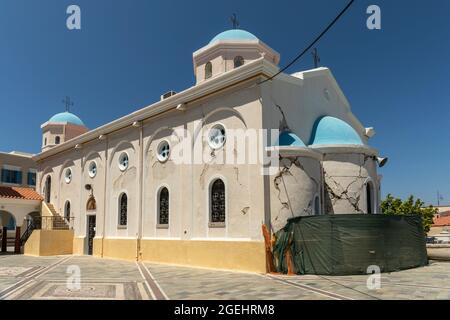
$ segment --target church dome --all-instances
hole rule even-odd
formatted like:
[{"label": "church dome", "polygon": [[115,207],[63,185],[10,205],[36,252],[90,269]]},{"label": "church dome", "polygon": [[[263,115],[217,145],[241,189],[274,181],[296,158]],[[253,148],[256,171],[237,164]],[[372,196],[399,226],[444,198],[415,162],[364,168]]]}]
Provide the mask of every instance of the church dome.
[{"label": "church dome", "polygon": [[301,147],[306,147],[306,146],[300,138],[295,134],[289,131],[284,131],[280,133],[278,140],[276,143],[277,146],[282,146]]},{"label": "church dome", "polygon": [[325,116],[318,119],[315,124],[313,128],[310,145],[364,145],[360,137],[354,128],[344,121],[334,117],[329,116]]},{"label": "church dome", "polygon": [[77,116],[71,113],[66,111],[66,112],[59,113],[50,118],[49,122],[58,123],[68,123],[80,126],[85,126],[81,119]]},{"label": "church dome", "polygon": [[215,36],[210,42],[210,44],[217,41],[226,40],[231,41],[235,40],[240,41],[259,40],[256,36],[249,32],[244,30],[238,29],[232,29],[223,32]]}]

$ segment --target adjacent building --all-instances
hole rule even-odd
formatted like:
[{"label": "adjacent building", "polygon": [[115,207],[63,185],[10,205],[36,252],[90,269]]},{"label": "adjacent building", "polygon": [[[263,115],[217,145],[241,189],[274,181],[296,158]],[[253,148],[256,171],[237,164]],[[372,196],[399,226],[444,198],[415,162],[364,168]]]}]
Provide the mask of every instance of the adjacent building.
[{"label": "adjacent building", "polygon": [[33,216],[39,216],[41,210],[40,206],[42,198],[35,190],[36,182],[37,167],[35,162],[32,158],[32,154],[13,151],[9,153],[4,153],[0,152],[0,167],[1,171],[0,182],[0,229],[6,228],[13,236],[16,226],[21,227],[23,232],[27,226],[29,220]]}]

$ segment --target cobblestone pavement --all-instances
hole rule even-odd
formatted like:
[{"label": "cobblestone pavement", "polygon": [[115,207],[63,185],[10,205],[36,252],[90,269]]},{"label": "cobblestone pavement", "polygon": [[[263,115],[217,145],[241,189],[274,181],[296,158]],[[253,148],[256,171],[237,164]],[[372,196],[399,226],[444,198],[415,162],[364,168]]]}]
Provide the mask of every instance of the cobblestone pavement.
[{"label": "cobblestone pavement", "polygon": [[[450,299],[450,263],[440,262],[431,262],[429,266],[381,275],[381,289],[369,290],[366,284],[368,276],[280,276],[233,272],[148,263],[96,258],[84,256],[33,257],[18,255],[0,256],[0,299],[130,299],[134,300],[149,299],[259,299],[332,299],[337,300],[360,299]],[[81,281],[77,282],[79,272]]]}]

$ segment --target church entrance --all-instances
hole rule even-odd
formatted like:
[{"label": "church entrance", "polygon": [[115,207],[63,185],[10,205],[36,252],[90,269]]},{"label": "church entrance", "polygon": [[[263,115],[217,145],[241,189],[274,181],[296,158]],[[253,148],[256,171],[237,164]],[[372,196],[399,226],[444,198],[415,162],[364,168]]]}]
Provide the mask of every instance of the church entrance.
[{"label": "church entrance", "polygon": [[96,226],[96,216],[94,215],[88,215],[87,218],[87,254],[89,255],[93,255],[93,240],[95,236]]}]

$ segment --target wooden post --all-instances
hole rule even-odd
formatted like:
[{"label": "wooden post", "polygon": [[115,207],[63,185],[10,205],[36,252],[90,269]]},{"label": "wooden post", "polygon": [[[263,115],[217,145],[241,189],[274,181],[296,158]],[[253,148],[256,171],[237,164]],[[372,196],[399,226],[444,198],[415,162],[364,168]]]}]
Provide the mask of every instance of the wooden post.
[{"label": "wooden post", "polygon": [[7,227],[3,227],[2,238],[2,243],[1,250],[4,254],[7,250]]},{"label": "wooden post", "polygon": [[20,236],[21,227],[16,226],[15,243],[15,247],[14,252],[15,254],[19,254],[21,253]]}]

